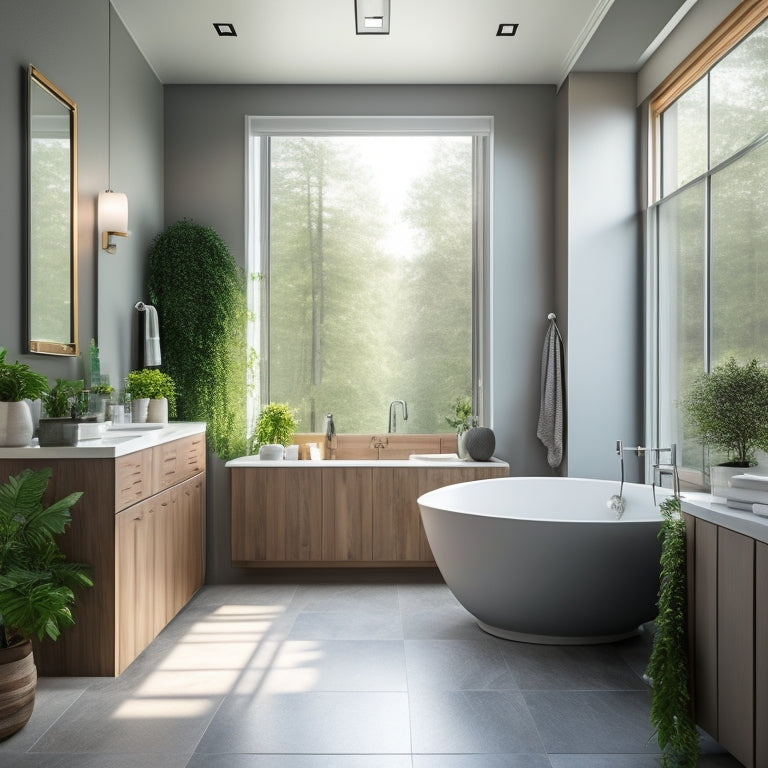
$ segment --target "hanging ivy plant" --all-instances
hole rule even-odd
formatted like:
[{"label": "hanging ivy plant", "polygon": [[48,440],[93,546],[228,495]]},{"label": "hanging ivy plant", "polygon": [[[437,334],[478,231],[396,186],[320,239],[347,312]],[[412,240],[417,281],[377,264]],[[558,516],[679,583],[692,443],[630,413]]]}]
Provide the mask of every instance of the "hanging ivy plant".
[{"label": "hanging ivy plant", "polygon": [[699,750],[698,734],[692,714],[690,695],[690,676],[688,658],[687,625],[686,531],[678,497],[669,497],[659,506],[664,519],[659,535],[662,544],[660,584],[654,643],[646,674],[652,681],[652,702],[650,719],[656,730],[658,743],[663,752],[661,762],[662,768],[693,768],[697,765]]},{"label": "hanging ivy plant", "polygon": [[150,299],[157,309],[162,335],[163,368],[175,381],[178,418],[184,421],[206,421],[209,447],[224,460],[246,454],[246,297],[244,276],[221,237],[212,229],[185,219],[170,226],[154,240],[150,251],[148,289]]}]

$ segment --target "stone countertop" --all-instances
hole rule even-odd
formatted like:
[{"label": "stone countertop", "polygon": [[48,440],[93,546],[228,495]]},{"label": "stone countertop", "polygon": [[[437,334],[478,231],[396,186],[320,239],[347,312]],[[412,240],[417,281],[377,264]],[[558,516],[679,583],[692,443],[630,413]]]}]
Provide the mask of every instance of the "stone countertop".
[{"label": "stone countertop", "polygon": [[252,466],[266,468],[327,468],[350,467],[406,467],[417,469],[424,467],[435,468],[462,468],[466,469],[493,466],[509,469],[508,463],[494,457],[489,462],[477,462],[472,460],[404,459],[338,459],[261,461],[257,455],[236,458],[227,462],[225,467],[232,468],[240,468]]},{"label": "stone countertop", "polygon": [[753,513],[730,508],[726,506],[725,499],[705,493],[691,492],[684,492],[681,496],[681,507],[683,511],[701,519],[753,538],[768,544],[768,518]]},{"label": "stone countertop", "polygon": [[0,447],[0,460],[5,459],[76,459],[113,458],[129,454],[185,437],[205,433],[206,426],[205,422],[170,422],[166,424],[148,423],[116,424],[105,423],[103,430],[98,436],[81,440],[74,446],[54,446],[40,447],[35,438],[30,446],[18,447]]}]

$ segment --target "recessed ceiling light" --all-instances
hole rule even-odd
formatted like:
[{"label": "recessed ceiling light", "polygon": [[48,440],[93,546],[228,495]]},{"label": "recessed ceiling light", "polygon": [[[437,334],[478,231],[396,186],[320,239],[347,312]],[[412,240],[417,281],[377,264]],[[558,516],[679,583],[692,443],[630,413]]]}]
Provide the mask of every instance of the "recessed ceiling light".
[{"label": "recessed ceiling light", "polygon": [[518,29],[518,23],[501,23],[498,27],[496,34],[496,36],[515,36]]},{"label": "recessed ceiling light", "polygon": [[218,35],[222,37],[229,36],[237,36],[237,34],[233,24],[231,23],[213,23],[214,28],[215,28]]},{"label": "recessed ceiling light", "polygon": [[355,0],[356,33],[360,35],[369,34],[389,34],[390,22],[390,0]]}]

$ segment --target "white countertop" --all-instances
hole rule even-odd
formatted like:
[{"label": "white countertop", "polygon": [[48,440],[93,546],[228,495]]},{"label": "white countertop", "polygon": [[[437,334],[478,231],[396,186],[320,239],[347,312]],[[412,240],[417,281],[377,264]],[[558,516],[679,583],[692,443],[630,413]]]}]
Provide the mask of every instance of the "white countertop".
[{"label": "white countertop", "polygon": [[727,507],[724,499],[706,493],[684,492],[681,496],[681,508],[686,512],[696,517],[751,537],[768,544],[768,518],[747,511],[743,511]]},{"label": "white countertop", "polygon": [[125,455],[174,440],[205,432],[206,426],[205,422],[170,422],[166,424],[116,424],[104,423],[104,428],[99,437],[82,440],[75,446],[54,446],[40,447],[34,438],[32,445],[21,447],[0,447],[0,459],[68,459],[91,458],[112,458]]},{"label": "white countertop", "polygon": [[293,460],[261,461],[257,455],[236,458],[227,462],[225,466],[230,468],[255,466],[265,468],[287,468],[291,467],[306,468],[369,467],[408,467],[416,469],[423,467],[438,468],[474,468],[490,466],[510,468],[508,463],[495,458],[487,462],[478,462],[471,460],[454,460],[450,461],[431,459],[357,459]]}]

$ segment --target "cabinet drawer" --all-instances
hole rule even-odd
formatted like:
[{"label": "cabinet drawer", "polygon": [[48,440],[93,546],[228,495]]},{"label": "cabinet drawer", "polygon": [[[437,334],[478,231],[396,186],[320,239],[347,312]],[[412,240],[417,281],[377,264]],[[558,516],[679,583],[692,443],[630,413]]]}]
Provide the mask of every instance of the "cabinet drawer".
[{"label": "cabinet drawer", "polygon": [[194,435],[159,446],[153,449],[153,459],[156,474],[154,483],[155,491],[163,490],[179,483],[204,471],[205,467],[205,435]]},{"label": "cabinet drawer", "polygon": [[115,511],[119,511],[137,502],[150,496],[154,492],[152,477],[153,451],[149,450],[145,450],[119,457],[115,460]]}]

